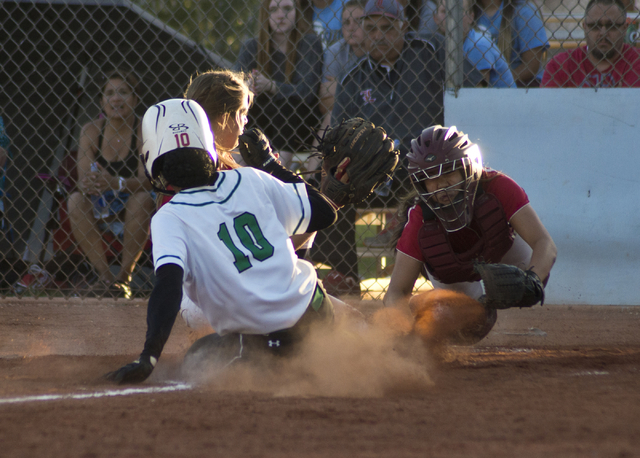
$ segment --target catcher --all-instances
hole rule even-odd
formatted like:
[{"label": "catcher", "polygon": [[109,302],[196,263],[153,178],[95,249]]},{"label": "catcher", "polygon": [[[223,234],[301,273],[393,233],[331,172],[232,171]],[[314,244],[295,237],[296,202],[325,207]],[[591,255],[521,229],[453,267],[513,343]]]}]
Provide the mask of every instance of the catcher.
[{"label": "catcher", "polygon": [[400,214],[405,214],[406,220],[401,222],[395,265],[384,301],[385,306],[410,307],[415,317],[428,306],[429,296],[411,298],[413,287],[419,275],[425,272],[435,288],[456,291],[480,302],[484,307],[475,327],[465,323],[467,343],[477,342],[487,335],[497,318],[496,309],[515,307],[530,307],[544,300],[544,289],[556,257],[556,246],[532,207],[524,190],[506,175],[483,167],[480,149],[456,128],[436,125],[423,130],[419,137],[412,140],[411,151],[408,155],[409,173],[414,192],[405,200]]},{"label": "catcher", "polygon": [[[248,167],[225,171],[218,171],[218,158],[208,120],[203,109],[193,100],[173,99],[151,106],[143,118],[143,161],[153,187],[164,192],[170,184],[176,192],[175,196],[154,215],[151,225],[156,284],[149,300],[147,316],[148,329],[143,351],[137,360],[105,375],[107,379],[119,383],[136,383],[144,381],[152,372],[168,338],[179,310],[183,291],[201,309],[216,333],[201,338],[188,350],[186,358],[199,362],[201,353],[223,366],[237,360],[250,360],[261,353],[286,354],[293,350],[313,323],[331,323],[334,315],[334,304],[325,292],[311,264],[296,257],[289,236],[324,229],[335,222],[337,207],[368,193],[351,180],[350,164],[357,163],[358,146],[364,136],[375,136],[379,142],[377,153],[398,160],[391,144],[382,130],[370,124],[363,124],[357,129],[328,132],[328,137],[347,142],[354,157],[344,156],[335,167],[328,169],[327,197],[278,163],[266,138],[258,129],[240,135],[240,150]],[[385,170],[378,179],[383,182],[390,171]],[[372,180],[366,180],[366,186],[377,186]]]}]

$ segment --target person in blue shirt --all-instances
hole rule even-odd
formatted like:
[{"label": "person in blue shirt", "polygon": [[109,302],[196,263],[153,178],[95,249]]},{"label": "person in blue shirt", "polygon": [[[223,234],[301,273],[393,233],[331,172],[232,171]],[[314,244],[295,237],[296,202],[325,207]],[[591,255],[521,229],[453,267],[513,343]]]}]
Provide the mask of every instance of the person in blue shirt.
[{"label": "person in blue shirt", "polygon": [[524,0],[476,0],[473,6],[477,26],[485,29],[491,36],[509,64],[516,83],[518,87],[538,87],[542,78],[549,43],[542,19],[536,6]]},{"label": "person in blue shirt", "polygon": [[[469,6],[470,0],[463,0],[463,5],[464,13],[462,21],[465,37],[463,48],[465,56],[481,73],[484,79],[489,87],[504,88],[506,87],[515,88],[516,84],[508,64],[500,51],[494,42],[481,29],[474,27],[474,15],[473,11]],[[434,19],[438,27],[440,33],[445,34],[446,10],[446,5],[444,0],[442,0],[434,14]]]},{"label": "person in blue shirt", "polygon": [[344,4],[346,0],[311,0],[313,11],[313,15],[312,19],[314,31],[322,38],[323,46],[325,48],[342,38],[342,12]]},{"label": "person in blue shirt", "polygon": [[424,0],[419,9],[419,21],[417,29],[417,33],[422,36],[431,35],[435,33],[440,33],[435,17],[438,7],[434,1],[430,0]]}]

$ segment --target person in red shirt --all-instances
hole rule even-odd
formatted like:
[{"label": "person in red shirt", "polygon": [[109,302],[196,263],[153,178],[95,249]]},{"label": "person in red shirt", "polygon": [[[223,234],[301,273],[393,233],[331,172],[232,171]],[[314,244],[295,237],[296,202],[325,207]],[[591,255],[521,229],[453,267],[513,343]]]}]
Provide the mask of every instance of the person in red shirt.
[{"label": "person in red shirt", "polygon": [[[403,208],[407,219],[399,236],[395,265],[388,290],[383,301],[385,306],[407,308],[416,281],[421,273],[427,275],[434,288],[459,291],[476,300],[481,299],[483,288],[474,267],[477,262],[511,264],[536,275],[545,285],[556,258],[557,249],[551,237],[532,207],[525,192],[515,181],[503,174],[483,167],[480,149],[455,127],[444,127],[437,125],[423,130],[420,136],[411,142],[411,152],[408,156],[410,178],[415,192],[406,198]],[[497,317],[495,310],[487,310],[489,325],[487,334]]]},{"label": "person in red shirt", "polygon": [[559,53],[547,63],[541,85],[543,87],[640,87],[640,49],[624,42],[627,25],[625,8],[620,0],[591,0],[587,6],[583,24],[587,45],[565,52]]}]

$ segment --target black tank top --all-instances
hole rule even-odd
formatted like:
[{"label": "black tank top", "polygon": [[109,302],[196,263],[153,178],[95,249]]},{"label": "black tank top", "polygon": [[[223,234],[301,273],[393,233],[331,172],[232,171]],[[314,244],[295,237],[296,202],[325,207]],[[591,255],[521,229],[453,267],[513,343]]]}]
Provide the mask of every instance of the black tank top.
[{"label": "black tank top", "polygon": [[98,144],[98,153],[96,161],[112,175],[127,178],[131,178],[137,176],[138,165],[137,136],[138,119],[136,115],[134,122],[133,131],[133,136],[131,142],[130,152],[124,160],[108,162],[102,155],[101,152],[104,132],[106,124],[106,120],[100,133]]}]

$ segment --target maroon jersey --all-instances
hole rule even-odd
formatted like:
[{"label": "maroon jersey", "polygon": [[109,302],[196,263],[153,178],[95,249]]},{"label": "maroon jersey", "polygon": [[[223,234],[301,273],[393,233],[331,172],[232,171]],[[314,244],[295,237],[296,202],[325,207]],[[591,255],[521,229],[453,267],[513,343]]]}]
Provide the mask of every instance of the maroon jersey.
[{"label": "maroon jersey", "polygon": [[[507,221],[509,221],[516,212],[529,203],[528,197],[521,187],[506,175],[493,171],[484,171],[482,177],[482,186],[485,193],[491,194],[496,197],[502,206]],[[409,210],[409,218],[396,247],[398,251],[421,262],[425,262],[419,240],[419,233],[424,223],[423,213],[420,206],[416,205]],[[473,230],[474,222],[473,219],[470,225],[458,231],[446,234],[455,253],[460,253],[466,252],[476,246],[479,241],[478,232]]]},{"label": "maroon jersey", "polygon": [[547,63],[541,85],[543,87],[563,87],[567,88],[586,87],[596,87],[600,88],[613,87],[640,87],[640,49],[628,44],[624,44],[622,55],[607,72],[599,72],[588,58],[586,46],[580,47],[570,51],[560,53],[555,56]]}]

